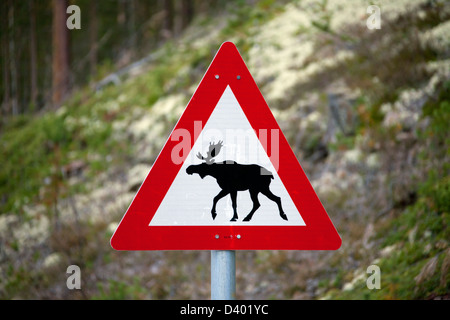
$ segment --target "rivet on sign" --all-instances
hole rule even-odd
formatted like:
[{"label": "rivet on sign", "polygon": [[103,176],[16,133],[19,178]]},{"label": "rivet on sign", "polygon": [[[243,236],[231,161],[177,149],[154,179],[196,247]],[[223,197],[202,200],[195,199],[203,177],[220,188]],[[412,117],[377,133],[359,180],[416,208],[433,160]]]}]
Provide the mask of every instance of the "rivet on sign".
[{"label": "rivet on sign", "polygon": [[216,239],[219,239],[219,235],[217,233],[215,236]]},{"label": "rivet on sign", "polygon": [[239,235],[238,233],[237,238],[240,239],[241,237],[240,233]]},{"label": "rivet on sign", "polygon": [[219,75],[215,75],[215,79],[219,79]]},{"label": "rivet on sign", "polygon": [[237,79],[240,80],[241,78],[240,74],[239,76],[238,74]]}]

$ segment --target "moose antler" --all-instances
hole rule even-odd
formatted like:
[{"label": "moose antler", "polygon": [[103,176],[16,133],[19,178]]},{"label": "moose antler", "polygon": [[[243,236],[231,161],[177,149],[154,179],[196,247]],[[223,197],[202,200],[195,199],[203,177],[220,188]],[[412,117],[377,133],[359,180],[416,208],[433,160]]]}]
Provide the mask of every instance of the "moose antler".
[{"label": "moose antler", "polygon": [[200,160],[204,160],[207,164],[211,164],[215,161],[214,160],[213,158],[218,155],[223,145],[223,141],[220,141],[216,144],[212,144],[214,143],[210,142],[209,149],[206,157],[202,156],[203,155],[199,152],[197,155],[197,156]]}]

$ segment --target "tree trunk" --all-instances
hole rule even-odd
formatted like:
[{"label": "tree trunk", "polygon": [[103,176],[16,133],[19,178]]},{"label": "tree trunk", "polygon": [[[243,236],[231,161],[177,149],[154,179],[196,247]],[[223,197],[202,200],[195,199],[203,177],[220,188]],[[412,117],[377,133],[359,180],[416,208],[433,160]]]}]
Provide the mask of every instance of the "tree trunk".
[{"label": "tree trunk", "polygon": [[174,5],[173,0],[164,0],[163,2],[164,18],[163,26],[164,36],[168,38],[172,36],[174,32]]},{"label": "tree trunk", "polygon": [[89,54],[90,68],[90,72],[91,76],[95,76],[97,70],[98,54],[98,28],[97,5],[97,1],[91,1],[89,9],[89,27],[90,25],[89,33],[90,49]]},{"label": "tree trunk", "polygon": [[117,5],[118,3],[117,10],[117,22],[119,25],[119,29],[122,29],[125,23],[126,19],[126,8],[124,0],[118,0]]},{"label": "tree trunk", "polygon": [[10,111],[11,107],[10,94],[10,80],[9,49],[9,45],[8,34],[9,36],[8,27],[8,8],[2,8],[1,12],[2,34],[2,40],[1,38],[2,44],[1,46],[2,50],[2,55],[3,75],[2,73],[3,81],[3,92],[2,111],[3,115],[7,115]]},{"label": "tree trunk", "polygon": [[70,74],[69,59],[69,36],[68,29],[66,25],[66,12],[68,5],[68,0],[52,0],[53,12],[53,17],[52,36],[53,40],[52,61],[52,74],[53,78],[52,93],[52,102],[54,107],[59,107],[66,97],[69,89],[69,78]]},{"label": "tree trunk", "polygon": [[192,0],[182,0],[181,3],[181,26],[183,30],[186,28],[191,21],[193,17],[194,11],[194,5]]},{"label": "tree trunk", "polygon": [[37,97],[38,93],[37,80],[37,52],[36,29],[36,13],[35,2],[34,0],[30,0],[30,86],[31,90],[30,95],[30,102],[31,106],[35,109],[37,105]]},{"label": "tree trunk", "polygon": [[8,15],[8,23],[9,45],[9,51],[11,78],[11,111],[12,115],[17,115],[19,111],[18,108],[18,78],[17,73],[15,45],[16,45],[15,40],[15,32],[14,19],[15,15],[14,8],[14,1],[10,0],[9,2]]},{"label": "tree trunk", "polygon": [[128,0],[128,18],[127,25],[128,29],[129,45],[132,54],[133,56],[136,51],[136,13],[135,15],[136,5],[135,0]]}]

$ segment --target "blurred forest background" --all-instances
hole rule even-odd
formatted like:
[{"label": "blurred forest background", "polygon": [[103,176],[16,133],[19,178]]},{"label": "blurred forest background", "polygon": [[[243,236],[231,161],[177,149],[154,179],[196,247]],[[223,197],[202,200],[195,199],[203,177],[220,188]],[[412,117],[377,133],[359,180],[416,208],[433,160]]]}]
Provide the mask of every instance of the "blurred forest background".
[{"label": "blurred forest background", "polygon": [[[237,46],[294,151],[341,236],[344,243],[338,251],[237,251],[237,299],[446,299],[450,298],[450,178],[449,174],[450,72],[450,2],[441,0],[387,1],[339,0],[209,0],[101,0],[5,0],[1,2],[0,145],[0,299],[209,299],[209,251],[115,252],[108,241],[221,44],[232,40]],[[66,268],[73,263],[81,268],[82,290],[68,290]],[[367,267],[374,264],[381,268],[381,289],[367,289]],[[66,23],[74,12],[66,13],[70,4],[80,7],[80,29],[68,29]],[[371,12],[366,11],[372,3],[380,7],[381,29],[369,29]]]},{"label": "blurred forest background", "polygon": [[[144,57],[167,40],[177,36],[187,27],[196,15],[216,13],[227,1],[216,0],[206,1],[184,0],[180,1],[168,0],[149,1],[131,0],[109,0],[97,3],[88,0],[68,1],[19,1],[2,1],[1,9],[2,73],[2,115],[15,115],[35,112],[51,105],[56,107],[78,87],[99,79],[114,68],[120,68],[128,65],[132,62]],[[65,26],[68,19],[73,24],[75,17],[69,18],[75,11],[67,10],[70,5],[76,5],[80,10],[80,27],[71,29]]]}]

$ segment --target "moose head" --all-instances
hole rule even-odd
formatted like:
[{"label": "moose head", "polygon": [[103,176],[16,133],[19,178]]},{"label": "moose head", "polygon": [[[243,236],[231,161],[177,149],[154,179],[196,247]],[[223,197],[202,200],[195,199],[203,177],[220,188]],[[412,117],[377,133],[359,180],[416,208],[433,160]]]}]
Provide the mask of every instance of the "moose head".
[{"label": "moose head", "polygon": [[205,158],[200,152],[196,155],[199,159],[204,161],[202,164],[189,166],[186,170],[187,173],[191,175],[195,173],[199,174],[202,179],[207,175],[209,174],[210,170],[209,171],[209,166],[214,164],[215,159],[212,159],[218,155],[223,145],[223,141],[219,141],[216,145],[212,142],[211,141],[209,145],[209,149],[207,152]]}]

